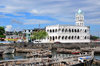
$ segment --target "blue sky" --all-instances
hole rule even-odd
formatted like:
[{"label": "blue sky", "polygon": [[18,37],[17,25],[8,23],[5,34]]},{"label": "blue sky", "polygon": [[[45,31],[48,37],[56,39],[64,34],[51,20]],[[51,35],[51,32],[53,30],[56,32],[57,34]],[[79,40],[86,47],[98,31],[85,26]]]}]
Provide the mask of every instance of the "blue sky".
[{"label": "blue sky", "polygon": [[0,0],[0,26],[4,26],[8,29],[6,30],[17,30],[30,29],[37,28],[39,23],[41,28],[42,26],[42,28],[48,25],[61,24],[75,25],[75,12],[76,14],[79,9],[80,9],[84,12],[85,20],[85,24],[86,26],[90,26],[92,36],[93,35],[98,35],[96,36],[100,35],[100,0]]}]

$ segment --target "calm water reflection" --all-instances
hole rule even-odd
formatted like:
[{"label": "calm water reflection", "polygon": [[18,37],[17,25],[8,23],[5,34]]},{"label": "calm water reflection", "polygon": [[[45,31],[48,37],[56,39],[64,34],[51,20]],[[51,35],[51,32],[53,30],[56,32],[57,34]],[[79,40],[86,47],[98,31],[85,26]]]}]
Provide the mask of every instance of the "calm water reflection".
[{"label": "calm water reflection", "polygon": [[95,59],[100,60],[100,55],[95,55]]},{"label": "calm water reflection", "polygon": [[8,60],[17,59],[21,59],[26,58],[26,53],[16,53],[12,54],[4,54],[1,58],[0,56],[0,60]]},{"label": "calm water reflection", "polygon": [[[19,59],[25,59],[26,57],[26,53],[16,53],[12,54],[6,54],[1,57],[0,56],[0,60],[6,60]],[[70,56],[74,56],[71,54],[64,54],[53,52],[52,51],[53,56],[51,57],[56,58],[65,58]],[[100,55],[95,55],[95,59],[96,59],[100,60]]]}]

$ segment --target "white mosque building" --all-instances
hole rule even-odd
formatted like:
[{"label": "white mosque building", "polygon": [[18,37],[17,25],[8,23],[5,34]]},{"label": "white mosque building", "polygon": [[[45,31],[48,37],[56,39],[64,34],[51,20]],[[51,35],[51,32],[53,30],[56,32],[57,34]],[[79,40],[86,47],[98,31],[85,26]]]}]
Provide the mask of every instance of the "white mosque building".
[{"label": "white mosque building", "polygon": [[80,10],[77,11],[79,12],[75,15],[76,19],[75,18],[76,22],[76,25],[72,26],[66,25],[61,25],[57,24],[59,25],[55,25],[47,26],[46,29],[47,34],[48,32],[48,36],[45,41],[45,42],[50,43],[60,42],[61,43],[89,43],[90,41],[90,27],[89,26],[85,26],[84,23],[84,16],[82,11]]}]

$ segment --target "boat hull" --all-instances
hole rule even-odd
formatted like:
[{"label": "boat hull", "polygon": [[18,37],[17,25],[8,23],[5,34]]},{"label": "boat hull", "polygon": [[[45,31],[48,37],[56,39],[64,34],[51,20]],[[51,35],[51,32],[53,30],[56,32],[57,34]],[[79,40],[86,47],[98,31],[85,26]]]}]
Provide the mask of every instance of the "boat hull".
[{"label": "boat hull", "polygon": [[71,66],[91,66],[93,62],[93,58],[92,60],[84,62],[85,63],[81,63],[73,65]]},{"label": "boat hull", "polygon": [[13,54],[15,51],[15,49],[9,49],[5,50],[3,54]]}]

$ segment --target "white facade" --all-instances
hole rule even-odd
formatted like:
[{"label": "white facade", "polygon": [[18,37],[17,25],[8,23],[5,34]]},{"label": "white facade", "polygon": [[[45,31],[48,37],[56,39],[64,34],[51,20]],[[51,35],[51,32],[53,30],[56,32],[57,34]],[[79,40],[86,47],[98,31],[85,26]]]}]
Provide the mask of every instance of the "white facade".
[{"label": "white facade", "polygon": [[31,37],[30,39],[31,35],[32,31],[33,33],[33,29],[27,29],[22,32],[25,34],[26,42],[30,42],[31,41]]},{"label": "white facade", "polygon": [[46,42],[51,43],[57,42],[66,43],[89,43],[90,41],[90,28],[86,26],[84,26],[84,15],[83,15],[81,10],[80,9],[76,15],[76,25],[75,26],[61,25],[57,25],[47,26],[46,29],[47,34],[48,32],[48,37],[46,38]]}]

